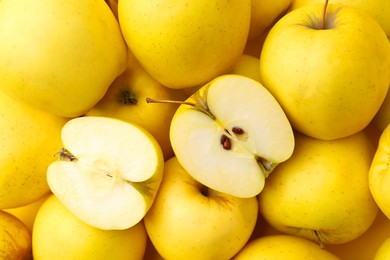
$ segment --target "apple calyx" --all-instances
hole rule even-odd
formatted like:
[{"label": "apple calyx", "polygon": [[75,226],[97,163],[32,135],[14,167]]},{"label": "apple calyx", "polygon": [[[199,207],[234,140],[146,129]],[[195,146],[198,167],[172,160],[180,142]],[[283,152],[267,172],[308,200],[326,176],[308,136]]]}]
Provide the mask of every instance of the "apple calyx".
[{"label": "apple calyx", "polygon": [[321,239],[318,232],[316,231],[318,230],[314,230],[314,234],[316,238],[317,242],[322,250],[323,249],[325,248],[325,244],[324,243]]},{"label": "apple calyx", "polygon": [[137,104],[138,101],[135,94],[130,91],[126,89],[122,89],[120,92],[119,97],[119,99],[118,99],[121,104],[128,105],[133,105]]},{"label": "apple calyx", "polygon": [[63,161],[74,161],[78,159],[72,154],[67,149],[63,147],[64,148],[61,148],[58,152],[53,155],[56,155],[54,156],[59,155],[59,159]]},{"label": "apple calyx", "polygon": [[[215,121],[216,121],[216,118],[209,109],[206,98],[207,98],[207,90],[206,93],[203,97],[198,93],[195,93],[193,97],[195,102],[182,101],[170,100],[161,100],[149,98],[145,98],[147,103],[166,103],[183,105],[187,105],[192,107],[205,114]],[[245,130],[238,126],[233,126],[230,130],[225,128],[224,127],[225,133],[221,135],[220,139],[220,143],[225,150],[231,150],[233,141],[231,140],[235,140],[237,141],[246,139],[246,134]],[[277,164],[271,162],[257,155],[255,155],[256,160],[261,168],[265,178],[269,176],[269,175],[277,165]]]}]

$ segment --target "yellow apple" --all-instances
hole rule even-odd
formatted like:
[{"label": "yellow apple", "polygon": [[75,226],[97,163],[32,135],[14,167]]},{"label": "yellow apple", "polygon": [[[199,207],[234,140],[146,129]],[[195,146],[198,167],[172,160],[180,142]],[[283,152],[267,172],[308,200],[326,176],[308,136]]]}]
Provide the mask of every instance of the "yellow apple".
[{"label": "yellow apple", "polygon": [[290,159],[279,165],[268,178],[265,186],[259,197],[260,213],[271,226],[280,231],[289,234],[299,236],[316,241],[320,244],[339,244],[348,242],[362,235],[372,224],[378,211],[378,207],[370,193],[368,181],[368,173],[375,150],[371,140],[365,132],[360,132],[350,136],[334,140],[321,140],[296,133],[296,146],[293,154]]},{"label": "yellow apple", "polygon": [[373,160],[371,166],[369,173],[369,183],[371,192],[375,200],[379,207],[389,219],[390,217],[390,199],[388,193],[390,186],[390,175],[389,160],[390,138],[390,125],[385,128],[380,137],[378,146]]},{"label": "yellow apple", "polygon": [[170,138],[173,150],[180,163],[192,177],[211,189],[224,193],[243,198],[248,198],[258,195],[264,187],[265,179],[279,163],[283,162],[290,157],[294,149],[294,137],[292,128],[286,116],[278,103],[268,90],[259,82],[247,77],[235,74],[227,74],[216,78],[202,87],[182,104],[177,110],[172,120],[170,128]]},{"label": "yellow apple", "polygon": [[51,190],[71,213],[86,223],[97,228],[109,230],[116,229],[121,230],[129,228],[140,222],[151,206],[155,198],[162,179],[164,160],[160,146],[151,134],[138,125],[117,119],[105,117],[84,116],[72,119],[65,124],[61,132],[61,138],[64,146],[59,153],[60,160],[51,163],[47,169],[47,181]]},{"label": "yellow apple", "polygon": [[19,207],[7,209],[3,210],[15,216],[23,222],[29,229],[32,233],[33,224],[35,220],[36,215],[40,207],[46,200],[51,194],[50,192],[49,194],[41,198],[26,205]]},{"label": "yellow apple", "polygon": [[239,198],[215,191],[203,185],[191,177],[182,167],[175,156],[166,162],[163,180],[156,200],[144,219],[145,224],[148,235],[155,248],[161,257],[165,259],[200,259],[204,260],[229,259],[243,247],[249,238],[255,225],[258,214],[257,197],[247,198]]},{"label": "yellow apple", "polygon": [[[370,1],[364,0],[331,0],[330,2],[333,4],[340,4],[355,7],[366,12],[372,16],[379,24],[383,29],[388,36],[390,36],[390,15],[389,17],[390,9],[390,1],[386,0],[368,0]],[[324,0],[293,0],[292,2],[291,9],[295,9],[301,7],[305,5],[316,3],[324,3]]]},{"label": "yellow apple", "polygon": [[250,28],[248,38],[251,39],[261,34],[269,27],[270,27],[288,11],[290,5],[292,0],[280,0],[276,1],[272,0],[252,0],[251,3],[252,4],[251,9],[251,17]]},{"label": "yellow apple", "polygon": [[147,104],[146,98],[151,97],[159,99],[178,100],[185,100],[185,95],[183,91],[171,89],[163,86],[153,78],[142,68],[131,54],[129,54],[129,61],[126,71],[115,80],[110,87],[103,98],[90,110],[85,114],[91,116],[102,116],[116,118],[126,121],[135,123],[143,127],[154,136],[160,145],[163,151],[165,160],[173,156],[173,152],[169,138],[169,129],[171,120],[178,107],[176,104]]},{"label": "yellow apple", "polygon": [[245,246],[232,260],[261,260],[279,259],[281,260],[286,259],[312,260],[310,259],[321,260],[336,260],[340,259],[327,250],[319,247],[319,245],[312,241],[292,235],[269,235],[253,240],[247,244]]},{"label": "yellow apple", "polygon": [[172,88],[184,88],[202,85],[216,77],[229,71],[237,61],[243,52],[247,40],[250,23],[251,9],[251,0],[201,0],[193,1],[187,0],[155,1],[133,0],[121,0],[118,4],[118,12],[120,24],[126,43],[145,69],[154,78],[164,86]]},{"label": "yellow apple", "polygon": [[0,1],[0,39],[0,69],[1,73],[0,82],[0,88],[12,97],[36,107],[57,115],[71,117],[82,115],[101,99],[112,81],[125,69],[126,61],[126,45],[123,39],[118,22],[105,2],[101,0],[81,1],[74,0],[60,1],[43,0],[37,1],[22,0],[18,1]]},{"label": "yellow apple", "polygon": [[261,81],[260,77],[259,64],[260,63],[259,58],[247,54],[243,54],[239,60],[230,72],[232,74],[236,74],[248,77],[259,82]]},{"label": "yellow apple", "polygon": [[145,252],[147,237],[146,231],[142,221],[131,228],[123,230],[103,230],[92,227],[81,221],[65,208],[55,195],[51,195],[42,205],[37,214],[33,230],[33,254],[34,260],[59,259],[67,260],[72,259],[86,260],[95,259],[125,259],[142,260]]},{"label": "yellow apple", "polygon": [[311,136],[326,140],[344,137],[355,133],[365,128],[373,118],[379,109],[384,99],[390,84],[390,46],[385,33],[375,20],[364,12],[352,7],[347,6],[329,5],[326,11],[326,19],[322,18],[324,4],[314,4],[301,7],[290,12],[280,19],[271,29],[264,43],[260,58],[260,67],[262,82],[280,103],[287,115],[294,129]]},{"label": "yellow apple", "polygon": [[32,237],[31,233],[21,220],[9,213],[2,210],[0,210],[0,259],[8,260],[17,259],[22,259],[24,260],[31,259],[32,253]]},{"label": "yellow apple", "polygon": [[11,98],[0,91],[0,142],[1,146],[0,153],[0,209],[19,207],[28,204],[41,198],[50,192],[46,179],[46,169],[49,164],[56,160],[55,153],[61,146],[60,132],[67,119],[62,118],[19,102]]}]

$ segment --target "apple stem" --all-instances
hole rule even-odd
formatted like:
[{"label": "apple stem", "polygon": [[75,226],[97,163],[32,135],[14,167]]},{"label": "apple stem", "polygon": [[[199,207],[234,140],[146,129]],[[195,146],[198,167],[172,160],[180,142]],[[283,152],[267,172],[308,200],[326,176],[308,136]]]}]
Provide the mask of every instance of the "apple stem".
[{"label": "apple stem", "polygon": [[322,29],[326,29],[326,16],[327,8],[329,0],[325,0],[324,6],[322,14]]},{"label": "apple stem", "polygon": [[160,100],[154,99],[147,97],[146,100],[147,103],[166,103],[184,105],[188,105],[193,107],[204,113],[210,117],[214,120],[216,119],[214,115],[209,111],[205,109],[204,108],[197,105],[195,103],[183,101],[169,100]]}]

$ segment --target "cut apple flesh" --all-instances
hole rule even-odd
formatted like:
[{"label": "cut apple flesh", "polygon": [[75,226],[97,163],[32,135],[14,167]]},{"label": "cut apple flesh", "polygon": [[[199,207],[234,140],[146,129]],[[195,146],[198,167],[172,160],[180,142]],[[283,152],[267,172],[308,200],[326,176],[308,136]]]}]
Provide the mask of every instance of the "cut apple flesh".
[{"label": "cut apple flesh", "polygon": [[[284,112],[274,97],[257,81],[238,75],[225,75],[215,79],[201,89],[185,102],[197,104],[201,109],[184,104],[180,106],[172,121],[170,133],[172,146],[179,161],[189,174],[204,185],[221,192],[240,197],[250,197],[258,195],[264,187],[266,177],[276,165],[288,159],[292,154],[294,147],[294,135],[290,124]],[[209,113],[204,113],[205,109]]]},{"label": "cut apple flesh", "polygon": [[157,143],[150,134],[138,126],[115,119],[100,117],[82,117],[70,120],[62,129],[62,140],[65,148],[60,153],[61,160],[54,162],[49,166],[47,176],[49,185],[52,191],[67,208],[76,216],[89,225],[102,229],[126,229],[138,223],[144,216],[150,207],[153,201],[162,178],[163,166],[163,158],[161,150]]}]

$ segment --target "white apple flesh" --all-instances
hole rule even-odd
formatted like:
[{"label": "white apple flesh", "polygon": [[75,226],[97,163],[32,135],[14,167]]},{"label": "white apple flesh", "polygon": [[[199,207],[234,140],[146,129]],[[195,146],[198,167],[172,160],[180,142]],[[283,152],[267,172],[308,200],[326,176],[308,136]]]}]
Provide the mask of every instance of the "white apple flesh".
[{"label": "white apple flesh", "polygon": [[[176,112],[172,121],[170,131],[171,143],[176,156],[184,168],[188,171],[191,176],[203,184],[215,190],[239,197],[253,197],[260,193],[264,186],[265,179],[275,166],[290,157],[294,148],[294,138],[291,126],[284,112],[276,100],[265,87],[258,82],[246,77],[233,74],[218,77],[200,89],[187,100],[186,104],[182,104]],[[195,107],[187,104],[193,103]]]},{"label": "white apple flesh", "polygon": [[162,152],[155,139],[146,131],[137,125],[111,118],[87,116],[70,120],[62,129],[62,140],[65,148],[60,151],[60,160],[53,162],[48,168],[47,176],[49,186],[52,191],[67,208],[80,219],[86,223],[97,228],[110,230],[117,229],[124,229],[134,226],[142,219],[152,204],[162,179],[163,165],[163,159]]}]

